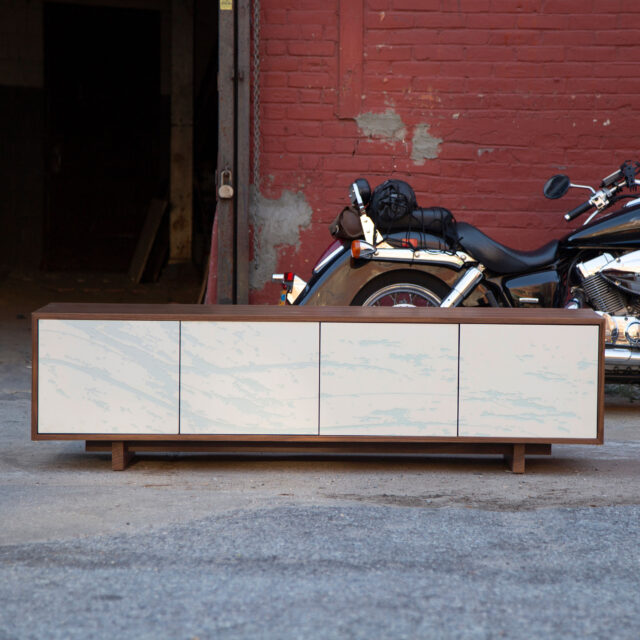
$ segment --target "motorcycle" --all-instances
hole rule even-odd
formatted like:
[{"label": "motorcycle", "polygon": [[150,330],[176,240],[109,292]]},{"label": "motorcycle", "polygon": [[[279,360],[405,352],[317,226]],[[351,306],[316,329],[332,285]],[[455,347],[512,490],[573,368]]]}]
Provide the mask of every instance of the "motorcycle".
[{"label": "motorcycle", "polygon": [[624,162],[619,169],[602,180],[598,188],[572,183],[568,176],[561,174],[550,177],[542,191],[548,199],[560,199],[572,188],[589,190],[590,196],[586,201],[564,215],[566,222],[592,211],[581,227],[533,251],[516,250],[497,242],[469,223],[455,222],[450,212],[440,207],[403,212],[394,223],[385,226],[372,203],[372,190],[364,178],[357,179],[350,187],[351,209],[343,211],[359,218],[359,229],[336,239],[318,260],[308,283],[293,272],[272,275],[282,286],[281,303],[299,305],[423,306],[564,307],[568,309],[591,308],[606,319],[605,366],[607,382],[640,382],[640,199],[636,193],[640,163]]}]

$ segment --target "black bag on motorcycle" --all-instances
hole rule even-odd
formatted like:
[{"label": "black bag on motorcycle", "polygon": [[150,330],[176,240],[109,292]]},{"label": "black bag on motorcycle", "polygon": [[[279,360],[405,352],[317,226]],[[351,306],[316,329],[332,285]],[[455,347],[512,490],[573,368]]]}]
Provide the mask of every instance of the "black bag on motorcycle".
[{"label": "black bag on motorcycle", "polygon": [[[442,207],[418,208],[415,194],[411,186],[400,180],[388,180],[375,188],[372,195],[369,214],[377,228],[383,235],[398,231],[416,232],[425,235],[434,235],[444,239],[449,248],[455,246],[457,242],[457,236],[455,220],[450,211]],[[422,246],[429,246],[429,239],[425,237],[422,241],[418,240],[418,244]]]},{"label": "black bag on motorcycle", "polygon": [[375,225],[383,231],[390,229],[395,223],[411,214],[417,207],[417,203],[415,193],[409,184],[400,180],[390,179],[377,186],[372,194],[369,213]]},{"label": "black bag on motorcycle", "polygon": [[332,223],[329,226],[329,230],[332,236],[337,239],[353,240],[364,237],[364,233],[361,224],[359,212],[354,207],[345,207]]}]

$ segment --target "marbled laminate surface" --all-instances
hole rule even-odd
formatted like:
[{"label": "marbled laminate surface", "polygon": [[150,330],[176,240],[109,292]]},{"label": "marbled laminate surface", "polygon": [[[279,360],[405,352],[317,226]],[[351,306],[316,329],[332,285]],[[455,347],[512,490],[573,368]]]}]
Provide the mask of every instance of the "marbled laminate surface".
[{"label": "marbled laminate surface", "polygon": [[179,321],[121,321],[40,319],[39,323],[38,386],[38,433],[109,433],[178,434],[179,380]]},{"label": "marbled laminate surface", "polygon": [[320,435],[365,435],[456,436],[457,420],[458,325],[454,324],[322,323],[321,342]]},{"label": "marbled laminate surface", "polygon": [[225,321],[140,321],[40,319],[39,323],[38,432],[45,434],[267,434],[486,437],[595,438],[597,429],[598,331],[597,326],[491,325]]},{"label": "marbled laminate surface", "polygon": [[313,322],[196,322],[182,322],[181,399],[181,434],[289,434],[318,435],[319,325]]},{"label": "marbled laminate surface", "polygon": [[461,325],[460,358],[460,391],[459,436],[522,437],[595,438],[597,434],[597,391],[599,346],[597,326],[513,325],[478,325]]}]

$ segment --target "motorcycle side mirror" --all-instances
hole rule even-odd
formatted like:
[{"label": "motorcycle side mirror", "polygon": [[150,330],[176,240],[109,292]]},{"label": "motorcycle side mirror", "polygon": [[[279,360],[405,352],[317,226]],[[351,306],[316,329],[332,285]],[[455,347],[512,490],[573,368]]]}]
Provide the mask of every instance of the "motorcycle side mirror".
[{"label": "motorcycle side mirror", "polygon": [[562,174],[558,174],[551,177],[544,186],[543,191],[545,197],[549,199],[557,199],[563,197],[567,192],[570,186],[570,180],[568,176]]}]

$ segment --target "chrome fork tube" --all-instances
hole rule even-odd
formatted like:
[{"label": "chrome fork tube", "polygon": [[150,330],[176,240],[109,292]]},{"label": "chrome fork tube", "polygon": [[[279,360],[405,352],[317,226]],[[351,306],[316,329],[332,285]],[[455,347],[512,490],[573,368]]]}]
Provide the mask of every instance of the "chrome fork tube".
[{"label": "chrome fork tube", "polygon": [[471,292],[476,285],[483,277],[483,269],[478,267],[470,267],[457,281],[450,292],[442,302],[439,307],[455,307]]}]

